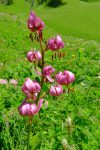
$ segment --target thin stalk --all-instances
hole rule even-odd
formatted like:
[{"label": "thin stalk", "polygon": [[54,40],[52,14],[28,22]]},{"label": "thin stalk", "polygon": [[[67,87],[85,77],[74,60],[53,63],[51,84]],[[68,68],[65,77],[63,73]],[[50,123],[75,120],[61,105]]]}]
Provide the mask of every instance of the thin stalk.
[{"label": "thin stalk", "polygon": [[27,142],[27,150],[31,149],[28,147],[30,147],[29,142],[30,144],[30,137],[31,129],[32,121],[32,117],[29,117],[28,127],[28,131]]},{"label": "thin stalk", "polygon": [[41,38],[40,38],[39,42],[40,40],[40,47],[42,55],[41,70],[41,75],[42,73],[41,80],[41,90],[37,97],[37,101],[36,99],[37,103],[39,99],[42,91],[42,89],[44,82],[43,70],[44,66],[44,50],[43,50]]}]

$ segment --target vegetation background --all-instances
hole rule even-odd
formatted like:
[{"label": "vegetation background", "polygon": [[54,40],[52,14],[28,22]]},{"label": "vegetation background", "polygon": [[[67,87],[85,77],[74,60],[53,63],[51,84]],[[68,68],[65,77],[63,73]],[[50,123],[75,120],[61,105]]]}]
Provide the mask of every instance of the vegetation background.
[{"label": "vegetation background", "polygon": [[[66,93],[57,98],[54,98],[49,95],[46,96],[45,100],[47,100],[49,104],[47,109],[44,105],[39,115],[34,116],[32,127],[31,140],[30,145],[30,149],[35,150],[35,149],[46,150],[60,150],[64,149],[64,139],[68,140],[67,141],[67,149],[72,150],[100,150],[100,94],[99,90],[100,82],[100,56],[99,58],[100,50],[100,1],[90,2],[89,0],[85,1],[81,0],[63,0],[59,6],[53,7],[47,7],[47,0],[42,4],[38,5],[39,1],[34,3],[33,9],[36,13],[45,23],[46,27],[44,31],[44,36],[46,40],[53,36],[60,34],[65,42],[65,48],[61,51],[65,52],[66,56],[59,60],[57,57],[53,62],[51,58],[52,54],[53,53],[49,51],[45,59],[46,59],[47,63],[52,65],[57,71],[61,70],[62,71],[67,69],[75,73],[76,79],[72,87],[74,86],[74,93]],[[32,47],[38,49],[38,45],[34,42],[32,43],[29,38],[29,31],[27,28],[27,20],[30,10],[30,3],[24,0],[18,1],[19,0],[14,0],[11,5],[0,4],[0,78],[7,79],[8,81],[13,78],[18,81],[18,86],[15,87],[10,84],[6,85],[0,85],[0,150],[21,150],[26,149],[25,145],[27,136],[27,119],[20,116],[17,110],[17,108],[20,104],[24,98],[24,96],[21,91],[21,87],[26,77],[35,78],[36,76],[33,69],[31,64],[26,60],[26,54]],[[71,123],[70,130],[67,120],[69,116],[71,119]],[[48,88],[45,84],[44,89]]]}]

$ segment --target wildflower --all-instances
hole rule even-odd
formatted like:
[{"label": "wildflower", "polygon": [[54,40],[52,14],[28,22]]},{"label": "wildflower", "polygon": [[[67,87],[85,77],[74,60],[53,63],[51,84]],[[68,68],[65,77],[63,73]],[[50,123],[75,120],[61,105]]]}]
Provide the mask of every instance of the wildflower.
[{"label": "wildflower", "polygon": [[19,107],[18,106],[18,110],[20,114],[20,115],[25,116],[32,116],[38,113],[40,110],[42,106],[42,104],[44,100],[42,99],[41,98],[38,102],[38,104],[37,106],[34,102],[34,104],[28,102],[27,103],[25,99]]},{"label": "wildflower", "polygon": [[12,78],[9,82],[15,86],[18,84],[17,80],[13,79]]},{"label": "wildflower", "polygon": [[0,84],[7,84],[9,82],[5,79],[0,79]]},{"label": "wildflower", "polygon": [[37,32],[35,31],[40,32],[43,30],[44,26],[45,26],[43,21],[39,18],[37,17],[33,11],[31,11],[30,14],[28,21],[28,28],[33,32]]},{"label": "wildflower", "polygon": [[49,50],[50,48],[53,52],[54,51],[58,50],[64,47],[64,43],[59,35],[57,37],[49,39],[48,41],[48,45],[47,43]]},{"label": "wildflower", "polygon": [[38,82],[34,81],[30,80],[32,79],[26,78],[26,80],[23,86],[22,85],[22,89],[23,93],[27,96],[27,98],[31,99],[36,100],[37,94],[38,93],[40,92],[41,88],[41,87]]},{"label": "wildflower", "polygon": [[53,96],[58,96],[63,93],[63,90],[61,85],[57,85],[55,86],[51,86],[50,90],[50,94]]},{"label": "wildflower", "polygon": [[50,75],[56,70],[50,66],[47,66],[43,68],[43,74],[46,75]]},{"label": "wildflower", "polygon": [[50,66],[47,66],[43,68],[43,75],[46,76],[47,80],[51,82],[55,81],[51,78],[51,74],[54,73],[55,69]]},{"label": "wildflower", "polygon": [[66,70],[62,73],[63,72],[59,72],[56,76],[56,80],[59,84],[63,85],[67,85],[73,82],[74,82],[75,78],[74,74],[71,72]]},{"label": "wildflower", "polygon": [[27,54],[27,60],[30,60],[28,61],[33,62],[41,60],[42,57],[40,52],[38,51],[29,51]]}]

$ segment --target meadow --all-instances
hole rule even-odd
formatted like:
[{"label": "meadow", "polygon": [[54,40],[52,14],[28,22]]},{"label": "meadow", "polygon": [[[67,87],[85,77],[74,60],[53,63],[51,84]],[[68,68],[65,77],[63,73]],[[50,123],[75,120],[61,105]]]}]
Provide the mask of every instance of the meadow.
[{"label": "meadow", "polygon": [[[44,5],[37,5],[37,2],[33,7],[33,9],[36,13],[45,23],[46,27],[43,32],[45,39],[48,39],[53,36],[60,34],[65,44],[65,48],[61,51],[65,53],[65,57],[60,59],[55,57],[52,62],[52,52],[50,51],[46,54],[45,60],[48,64],[53,66],[58,71],[68,70],[72,71],[75,75],[75,82],[71,86],[72,89],[74,86],[74,92],[67,93],[67,91],[62,95],[58,97],[53,97],[49,95],[45,95],[45,101],[48,101],[48,107],[43,106],[39,114],[33,117],[32,126],[31,138],[30,145],[30,149],[34,150],[38,149],[43,150],[64,150],[64,140],[67,141],[66,149],[71,150],[100,150],[100,94],[99,90],[100,86],[100,56],[100,32],[100,1],[94,2],[89,3],[77,0],[65,0],[66,4],[57,8],[51,8]],[[30,4],[23,0],[19,1],[16,0],[11,6],[0,5],[0,79],[7,79],[8,83],[12,78],[18,80],[18,84],[15,88],[12,84],[4,85],[0,85],[0,150],[22,150],[26,149],[27,133],[28,130],[26,120],[27,122],[27,117],[20,116],[18,111],[18,107],[24,98],[25,97],[21,90],[22,85],[27,77],[34,78],[37,76],[33,69],[32,65],[27,61],[26,56],[27,52],[32,48],[39,48],[37,42],[31,42],[29,38],[30,31],[27,28],[27,20],[29,15],[30,9]],[[71,123],[70,128],[68,122],[68,118],[71,118]],[[44,89],[47,89],[46,85],[44,85]]]}]

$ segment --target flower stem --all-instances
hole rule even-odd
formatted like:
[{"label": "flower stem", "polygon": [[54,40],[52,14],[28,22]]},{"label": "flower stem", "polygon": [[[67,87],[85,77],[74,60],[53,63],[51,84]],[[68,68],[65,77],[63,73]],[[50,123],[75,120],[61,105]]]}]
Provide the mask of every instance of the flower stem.
[{"label": "flower stem", "polygon": [[27,150],[31,149],[28,147],[30,147],[29,142],[30,144],[30,135],[32,122],[32,117],[29,117],[28,126],[28,131],[27,144]]},{"label": "flower stem", "polygon": [[42,55],[41,69],[41,75],[42,73],[41,80],[41,84],[40,82],[41,86],[41,90],[38,95],[36,101],[37,103],[39,99],[42,91],[42,89],[44,82],[43,70],[44,66],[44,52],[42,44],[42,41],[40,37],[39,42]]}]

